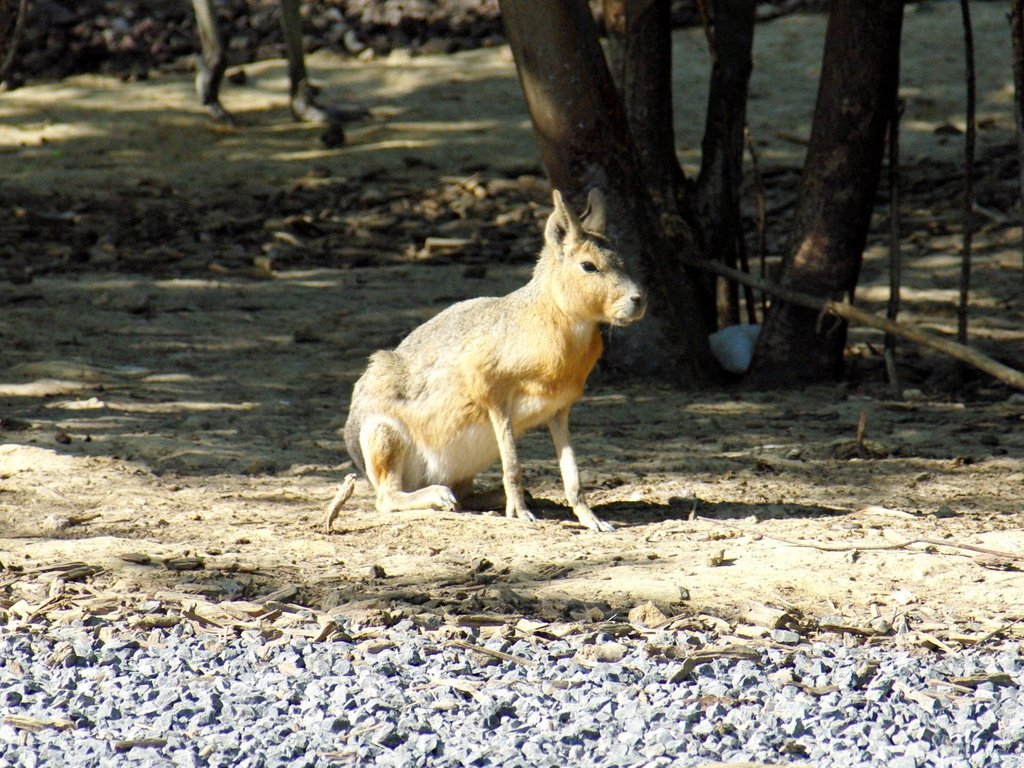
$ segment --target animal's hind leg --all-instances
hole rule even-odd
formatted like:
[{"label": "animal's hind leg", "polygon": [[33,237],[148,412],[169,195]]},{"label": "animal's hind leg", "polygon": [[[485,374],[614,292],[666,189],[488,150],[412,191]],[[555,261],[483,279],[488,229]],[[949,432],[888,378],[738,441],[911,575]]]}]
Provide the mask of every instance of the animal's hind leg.
[{"label": "animal's hind leg", "polygon": [[399,425],[371,419],[361,430],[361,442],[367,475],[376,492],[376,509],[381,512],[427,509],[454,511],[457,507],[456,497],[450,488],[442,485],[432,485],[422,488],[406,491],[402,484],[403,471],[412,445],[408,434]]}]

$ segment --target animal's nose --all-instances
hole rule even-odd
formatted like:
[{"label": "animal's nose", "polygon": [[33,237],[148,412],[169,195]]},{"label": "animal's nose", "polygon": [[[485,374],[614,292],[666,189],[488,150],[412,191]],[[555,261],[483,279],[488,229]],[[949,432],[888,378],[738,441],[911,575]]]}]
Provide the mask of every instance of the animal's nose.
[{"label": "animal's nose", "polygon": [[630,297],[634,310],[639,310],[644,307],[645,301],[644,297],[641,293],[636,293]]}]

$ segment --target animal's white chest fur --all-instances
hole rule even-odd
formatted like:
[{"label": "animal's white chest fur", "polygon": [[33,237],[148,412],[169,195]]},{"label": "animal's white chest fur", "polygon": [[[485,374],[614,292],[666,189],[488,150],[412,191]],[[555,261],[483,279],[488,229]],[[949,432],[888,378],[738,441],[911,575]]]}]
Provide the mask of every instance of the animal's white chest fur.
[{"label": "animal's white chest fur", "polygon": [[521,395],[514,400],[512,411],[512,421],[518,435],[525,431],[549,420],[557,407],[552,398]]},{"label": "animal's white chest fur", "polygon": [[[420,487],[425,484],[449,484],[475,476],[498,460],[500,453],[493,426],[489,419],[468,425],[447,444],[439,448],[423,446],[419,449],[418,461],[412,462],[410,468],[414,476],[405,478],[410,487]],[[528,430],[547,422],[560,405],[551,398],[519,395],[513,403],[512,420],[517,436]]]},{"label": "animal's white chest fur", "polygon": [[472,477],[495,462],[499,456],[499,450],[492,425],[487,421],[471,424],[464,429],[451,441],[439,449],[435,449],[425,446],[420,449],[419,469],[423,476],[412,487],[434,483],[449,484]]}]

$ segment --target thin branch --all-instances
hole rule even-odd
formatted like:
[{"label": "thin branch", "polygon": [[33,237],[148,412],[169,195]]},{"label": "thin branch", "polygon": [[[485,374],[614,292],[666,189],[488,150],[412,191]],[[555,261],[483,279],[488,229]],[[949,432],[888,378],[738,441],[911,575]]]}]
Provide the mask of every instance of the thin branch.
[{"label": "thin branch", "polygon": [[[763,533],[758,530],[757,534],[764,538],[792,546],[831,552],[852,552],[903,550],[917,544],[969,551],[1017,561],[1024,561],[1024,554],[1003,552],[967,544],[961,544],[946,540],[937,540],[926,538],[915,538],[883,545],[852,544],[846,545],[828,544],[803,540],[794,540]],[[752,533],[749,529],[743,528],[710,518],[699,516],[697,519],[746,533]]]},{"label": "thin branch", "polygon": [[[889,132],[889,188],[890,200],[889,213],[890,222],[889,255],[890,289],[886,316],[889,321],[896,322],[900,307],[901,275],[901,247],[899,210],[900,192],[899,126],[902,109],[902,104],[896,95],[890,117]],[[895,361],[896,336],[888,332],[885,337],[885,362],[891,391],[896,398],[903,398]]]},{"label": "thin branch", "polygon": [[18,47],[23,36],[26,22],[28,7],[28,0],[20,0],[18,6],[17,15],[7,45],[7,49],[4,53],[2,63],[0,63],[0,82],[6,80],[14,63]]},{"label": "thin branch", "polygon": [[715,35],[713,29],[713,25],[707,10],[706,0],[696,0],[696,3],[708,46],[709,54],[712,65],[717,62],[717,51],[715,41]]},{"label": "thin branch", "polygon": [[966,69],[966,101],[965,168],[963,240],[960,280],[960,293],[958,311],[957,342],[966,345],[968,332],[969,291],[970,293],[973,225],[973,181],[976,127],[976,84],[973,33],[968,0],[960,0],[963,21]]},{"label": "thin branch", "polygon": [[928,333],[902,323],[894,322],[857,308],[847,303],[830,301],[793,290],[736,270],[720,263],[680,256],[679,260],[685,266],[708,271],[741,283],[745,283],[790,303],[830,313],[850,321],[895,334],[921,345],[934,349],[972,366],[1017,389],[1024,390],[1024,373],[996,361],[982,353],[955,342]]},{"label": "thin branch", "polygon": [[[759,262],[760,277],[765,280],[767,276],[766,253],[766,210],[765,189],[758,156],[749,125],[744,128],[744,133],[748,151],[750,155],[757,210],[757,252],[756,256]],[[766,294],[762,293],[761,300],[762,316],[767,312],[767,305]]]},{"label": "thin branch", "polygon": [[[741,227],[737,227],[736,236],[737,248],[740,269],[746,273],[750,272],[749,256],[745,236]],[[747,322],[752,325],[758,323],[756,301],[752,288],[748,285],[743,285],[744,298],[747,314]]]}]

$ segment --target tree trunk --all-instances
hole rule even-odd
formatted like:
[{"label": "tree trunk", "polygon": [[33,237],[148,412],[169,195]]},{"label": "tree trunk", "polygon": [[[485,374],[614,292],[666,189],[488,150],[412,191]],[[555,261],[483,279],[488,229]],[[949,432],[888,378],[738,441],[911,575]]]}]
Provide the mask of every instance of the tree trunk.
[{"label": "tree trunk", "polygon": [[[702,153],[701,169],[697,182],[696,201],[707,257],[735,268],[745,261],[745,244],[740,213],[740,198],[747,96],[751,72],[755,17],[755,0],[714,0],[712,70]],[[740,323],[738,285],[722,279],[719,283],[719,321],[722,326]]]},{"label": "tree trunk", "polygon": [[599,186],[607,196],[609,234],[632,270],[648,291],[649,311],[646,319],[625,329],[614,329],[605,362],[616,371],[666,377],[677,382],[695,384],[713,377],[715,368],[706,339],[708,323],[694,307],[699,306],[699,289],[676,258],[672,243],[662,229],[642,173],[643,164],[598,39],[597,30],[585,0],[549,3],[544,0],[501,0],[502,16],[550,183],[580,205],[588,189]]},{"label": "tree trunk", "polygon": [[655,194],[662,195],[668,200],[674,200],[686,179],[676,156],[671,83],[671,0],[605,0],[604,19],[609,39],[611,66],[626,113],[629,128],[639,153],[646,183]]},{"label": "tree trunk", "polygon": [[[603,0],[603,19],[608,37],[609,64],[625,110],[630,133],[637,147],[643,182],[654,206],[655,216],[674,253],[690,256],[704,252],[699,221],[693,199],[693,184],[687,180],[676,154],[671,83],[672,71],[671,0]],[[714,277],[702,272],[690,272],[690,278],[695,282],[697,303],[691,308],[706,319],[706,332],[713,331],[715,310]]]},{"label": "tree trunk", "polygon": [[[822,298],[852,297],[858,277],[884,150],[884,138],[898,83],[900,37],[903,12],[903,0],[833,0],[826,37],[819,89],[794,226],[796,249],[785,255],[781,281],[784,286]],[[847,325],[819,324],[819,312],[783,302],[772,302],[746,381],[755,386],[773,388],[840,378],[842,372]]]}]

